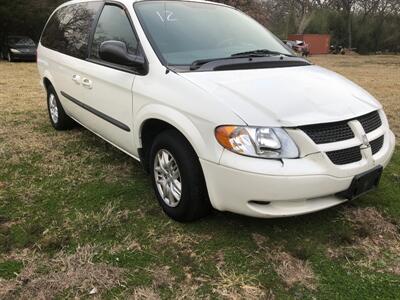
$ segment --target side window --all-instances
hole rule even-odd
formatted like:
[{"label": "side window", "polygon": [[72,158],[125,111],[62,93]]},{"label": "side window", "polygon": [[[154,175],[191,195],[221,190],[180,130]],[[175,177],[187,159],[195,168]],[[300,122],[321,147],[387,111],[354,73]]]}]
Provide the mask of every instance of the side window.
[{"label": "side window", "polygon": [[95,32],[92,44],[91,53],[92,58],[100,59],[99,54],[99,49],[101,44],[105,41],[115,40],[124,42],[127,46],[129,54],[135,54],[137,50],[138,43],[134,33],[130,22],[124,10],[118,6],[112,5],[106,5],[103,10],[98,22]]},{"label": "side window", "polygon": [[84,59],[87,57],[88,49],[88,44],[91,28],[96,16],[102,5],[102,2],[86,2],[63,7],[56,12],[50,20],[43,33],[41,41],[43,46],[77,58]]}]

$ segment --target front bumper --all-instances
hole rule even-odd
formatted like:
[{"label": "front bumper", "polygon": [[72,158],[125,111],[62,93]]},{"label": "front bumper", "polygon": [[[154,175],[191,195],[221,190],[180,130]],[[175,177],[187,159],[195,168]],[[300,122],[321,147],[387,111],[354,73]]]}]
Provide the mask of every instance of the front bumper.
[{"label": "front bumper", "polygon": [[35,61],[36,59],[36,54],[28,53],[12,53],[11,56],[14,60],[27,61]]},{"label": "front bumper", "polygon": [[385,142],[381,150],[371,158],[369,149],[364,149],[363,158],[360,162],[341,167],[336,166],[329,161],[324,153],[314,153],[298,159],[280,161],[250,158],[234,154],[228,151],[224,151],[219,165],[205,160],[201,161],[212,206],[221,211],[228,211],[253,217],[272,218],[300,215],[318,211],[343,203],[348,200],[336,196],[337,193],[347,190],[350,186],[355,176],[380,165],[385,167],[389,162],[393,154],[395,146],[395,136],[389,129],[385,135]]}]

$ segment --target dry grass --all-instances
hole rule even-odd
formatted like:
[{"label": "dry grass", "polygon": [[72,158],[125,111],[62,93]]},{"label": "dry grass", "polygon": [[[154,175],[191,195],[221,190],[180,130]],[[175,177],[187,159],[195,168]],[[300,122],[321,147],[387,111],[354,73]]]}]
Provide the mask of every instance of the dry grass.
[{"label": "dry grass", "polygon": [[[272,291],[267,290],[257,281],[257,274],[252,271],[251,273],[237,273],[226,266],[224,260],[224,254],[222,250],[218,251],[215,255],[216,261],[216,266],[218,275],[213,277],[205,276],[195,276],[192,268],[192,264],[201,264],[206,257],[202,254],[198,254],[193,249],[199,244],[211,239],[210,235],[184,234],[175,231],[175,234],[167,234],[158,240],[161,249],[168,247],[173,249],[177,256],[186,256],[191,263],[183,267],[185,272],[185,278],[179,282],[179,287],[174,289],[175,299],[193,299],[198,298],[197,292],[203,284],[211,284],[213,292],[220,298],[225,299],[273,299],[273,295]],[[152,291],[157,291],[161,288],[168,288],[172,290],[176,287],[176,278],[171,272],[169,266],[153,266],[152,268],[145,270],[153,276]]]},{"label": "dry grass", "polygon": [[110,248],[109,253],[112,254],[116,254],[123,251],[131,251],[133,252],[138,251],[142,251],[142,247],[140,243],[133,238],[131,234],[128,234],[123,240],[122,242],[118,242],[116,243]]},{"label": "dry grass", "polygon": [[357,55],[353,56],[329,55],[317,56],[311,57],[311,61],[318,65],[322,66],[339,73],[358,84],[369,92],[379,100],[384,107],[390,123],[399,144],[400,131],[400,55],[394,56],[385,55],[379,56],[361,56]]},{"label": "dry grass", "polygon": [[27,250],[9,255],[8,259],[20,260],[24,263],[24,267],[18,275],[16,279],[0,281],[0,298],[5,299],[11,299],[15,298],[24,299],[52,299],[58,296],[62,293],[67,293],[69,297],[89,295],[90,291],[96,291],[96,294],[100,295],[106,290],[123,284],[122,280],[124,272],[121,268],[110,266],[103,263],[95,263],[94,258],[96,254],[96,247],[88,245],[83,247],[78,247],[75,253],[69,254],[63,251],[59,252],[52,258]]},{"label": "dry grass", "polygon": [[295,257],[286,251],[281,247],[269,247],[267,239],[263,236],[259,234],[252,234],[253,239],[261,251],[263,251],[266,255],[268,260],[272,261],[274,268],[276,272],[285,284],[290,288],[296,285],[301,285],[305,287],[310,290],[315,290],[317,286],[317,280],[310,263]]},{"label": "dry grass", "polygon": [[[41,156],[42,160],[39,167],[46,176],[53,176],[63,170],[65,180],[70,182],[75,181],[86,182],[91,180],[91,175],[99,166],[94,167],[87,163],[93,156],[93,150],[88,147],[80,149],[79,153],[73,153],[65,154],[65,145],[73,143],[78,143],[87,135],[99,142],[99,139],[78,127],[76,130],[49,135],[46,131],[51,130],[47,113],[45,92],[39,83],[39,76],[35,64],[19,63],[8,63],[0,62],[0,109],[1,113],[0,120],[0,157],[15,165],[19,164],[29,159],[36,154]],[[114,182],[122,177],[131,175],[132,164],[128,160],[117,164],[103,164],[106,182]],[[14,172],[15,177],[19,176],[18,172]]]},{"label": "dry grass", "polygon": [[107,228],[115,228],[119,226],[123,223],[128,221],[130,213],[130,211],[126,209],[120,211],[117,204],[113,202],[109,202],[98,211],[94,211],[87,213],[80,212],[78,211],[75,218],[70,226],[77,228],[76,229],[80,228],[81,230],[88,231],[92,230],[97,231],[101,231]]},{"label": "dry grass", "polygon": [[[280,279],[279,287],[283,283],[289,293],[304,286],[310,294],[317,293],[318,281],[309,262],[294,255],[280,244],[274,246],[262,235],[252,235],[260,251],[255,251],[254,246],[238,251],[246,254],[243,262],[249,266],[253,266],[252,258],[259,273],[252,271],[247,272],[232,263],[232,257],[225,256],[227,247],[236,247],[229,236],[225,239],[223,225],[211,230],[182,227],[172,222],[160,220],[158,208],[156,217],[148,212],[148,204],[135,206],[130,202],[129,210],[126,209],[127,198],[117,196],[108,205],[102,204],[98,210],[87,209],[73,203],[62,203],[57,211],[60,215],[58,220],[49,218],[54,216],[53,211],[42,211],[49,208],[39,201],[46,191],[38,182],[50,176],[60,189],[65,185],[80,186],[75,191],[85,198],[86,191],[84,184],[92,182],[118,183],[121,178],[132,178],[132,165],[125,156],[119,160],[111,148],[102,149],[100,140],[85,130],[79,128],[68,132],[54,133],[49,124],[44,93],[40,87],[36,66],[32,64],[11,64],[0,62],[0,161],[4,162],[3,173],[7,174],[0,182],[0,209],[3,198],[11,202],[6,193],[11,190],[18,206],[12,209],[11,219],[2,219],[0,214],[0,235],[16,237],[13,231],[17,228],[22,231],[29,229],[30,213],[34,210],[36,219],[45,218],[44,222],[35,220],[41,231],[32,235],[32,243],[23,246],[13,245],[12,252],[0,259],[22,262],[23,266],[14,279],[0,279],[0,298],[49,299],[61,295],[71,299],[76,296],[84,298],[102,297],[104,292],[114,287],[122,287],[122,297],[134,299],[158,299],[172,294],[175,299],[196,299],[205,291],[213,291],[215,298],[236,299],[274,299],[273,288],[265,278],[266,265],[271,266]],[[368,90],[384,104],[396,135],[400,137],[399,116],[399,71],[400,57],[325,56],[311,58],[317,63],[342,74],[355,81]],[[390,255],[399,257],[399,243],[395,225],[388,222],[377,211],[351,210],[346,212],[345,217],[360,234],[351,245],[341,246],[329,254],[339,256],[341,251],[350,257],[351,252],[357,251],[363,254],[363,258],[353,260],[353,266],[366,266],[382,272],[400,273],[400,261],[388,259],[386,269],[377,264],[380,256]],[[101,252],[113,257],[127,252],[131,255],[127,270],[96,262],[94,257]],[[150,284],[143,286],[122,286],[132,277],[126,275],[129,268],[129,274],[150,275]],[[87,240],[85,235],[99,235],[115,228],[116,238],[106,236],[104,241]],[[213,244],[214,238],[222,241],[220,248],[207,255],[203,243]],[[80,247],[72,254],[60,249],[76,247],[74,243],[103,245],[102,248],[91,246]],[[136,267],[146,255],[153,257],[142,267]],[[176,268],[183,272],[185,277],[172,272]],[[138,194],[143,195],[142,204],[148,195],[138,190]],[[88,295],[96,287],[96,295]],[[27,251],[19,250],[23,247],[31,247]],[[57,254],[44,253],[50,249]],[[64,243],[65,236],[71,240]],[[128,193],[137,191],[133,187]],[[50,247],[54,243],[59,247]],[[209,269],[206,273],[202,267]]]},{"label": "dry grass", "polygon": [[214,292],[224,299],[253,299],[251,300],[260,299],[274,299],[273,291],[268,291],[257,282],[256,275],[244,274],[238,274],[233,271],[226,271],[221,268],[218,268],[219,278],[215,278],[214,289],[213,287]]},{"label": "dry grass", "polygon": [[161,299],[159,295],[151,288],[139,288],[135,289],[132,296],[128,298],[131,300],[159,300]]},{"label": "dry grass", "polygon": [[174,299],[180,300],[181,299],[195,299],[199,297],[196,294],[200,286],[197,280],[192,277],[190,272],[190,268],[184,267],[187,272],[184,280],[177,283],[176,277],[172,274],[170,266],[163,266],[155,265],[150,268],[147,268],[145,271],[152,276],[153,280],[152,281],[151,287],[143,287],[135,289],[133,297],[135,299],[159,299],[159,291],[163,289],[167,289],[174,293],[175,295]]},{"label": "dry grass", "polygon": [[350,245],[342,246],[338,248],[328,250],[328,256],[334,259],[344,257],[350,262],[350,265],[355,265],[365,267],[374,270],[384,272],[389,272],[400,276],[400,235],[398,226],[390,222],[379,212],[374,208],[356,208],[346,210],[343,217],[351,224],[357,234],[353,238]]},{"label": "dry grass", "polygon": [[310,263],[308,261],[304,261],[297,258],[280,248],[275,248],[270,255],[274,263],[276,272],[286,284],[290,287],[294,286],[297,284],[303,285],[305,287],[311,290],[316,290],[316,278],[313,270]]},{"label": "dry grass", "polygon": [[[168,232],[158,238],[156,238],[159,249],[163,249],[166,247],[172,247],[179,250],[179,254],[177,251],[176,255],[184,255],[200,263],[202,258],[196,253],[193,249],[201,243],[203,243],[211,239],[212,237],[211,235],[201,234],[191,234],[176,232]],[[155,236],[154,230],[151,230],[151,233],[149,233],[149,237],[151,236]]]},{"label": "dry grass", "polygon": [[154,267],[150,269],[147,269],[147,272],[151,274],[153,278],[153,286],[155,289],[159,289],[160,287],[164,287],[171,288],[175,282],[175,278],[171,272],[169,266],[161,266],[163,267],[157,266],[152,266]]}]

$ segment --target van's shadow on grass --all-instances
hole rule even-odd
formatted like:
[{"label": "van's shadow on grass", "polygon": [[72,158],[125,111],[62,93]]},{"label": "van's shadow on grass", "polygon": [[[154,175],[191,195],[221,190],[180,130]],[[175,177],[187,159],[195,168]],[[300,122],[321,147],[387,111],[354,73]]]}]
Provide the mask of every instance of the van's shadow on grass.
[{"label": "van's shadow on grass", "polygon": [[[134,228],[139,227],[146,232],[155,230],[156,234],[166,233],[170,236],[175,229],[177,233],[193,236],[199,235],[221,240],[219,247],[231,246],[252,240],[253,234],[259,234],[269,239],[278,245],[282,244],[287,246],[292,244],[294,248],[303,247],[301,248],[338,245],[352,241],[351,237],[354,233],[351,226],[343,217],[344,212],[355,207],[366,206],[363,198],[321,211],[301,216],[272,219],[262,219],[243,216],[227,212],[220,212],[213,210],[209,216],[195,222],[183,224],[170,220],[163,212],[156,199],[151,183],[150,177],[142,168],[140,163],[107,143],[84,128],[80,127],[73,131],[80,136],[72,141],[67,147],[69,152],[84,149],[94,154],[92,160],[87,163],[100,169],[102,173],[109,167],[114,167],[118,170],[119,166],[128,165],[129,169],[123,168],[117,172],[113,172],[113,183],[104,182],[103,177],[99,177],[97,183],[89,188],[79,196],[75,203],[71,203],[74,208],[82,209],[86,213],[94,213],[107,207],[110,201],[116,201],[118,210],[128,210],[130,218],[119,232],[121,236]],[[370,202],[372,198],[380,196],[373,194],[367,199],[366,203]],[[131,234],[144,235],[135,231]],[[87,203],[83,207],[80,203]]]},{"label": "van's shadow on grass", "polygon": [[[247,225],[251,226],[268,225],[282,225],[294,223],[308,223],[314,220],[323,220],[327,221],[331,218],[335,218],[342,209],[343,206],[352,206],[355,204],[349,203],[350,202],[325,210],[301,216],[277,218],[254,218],[227,212],[220,212],[215,210],[207,217],[200,222],[220,222],[228,224],[234,223],[238,225]],[[108,160],[108,163],[120,163],[128,161],[133,166],[131,176],[133,180],[138,179],[146,181],[148,186],[148,193],[154,195],[151,183],[150,175],[143,170],[141,163],[113,146],[104,141],[99,137],[79,125],[79,127],[73,130],[81,132],[84,136],[86,146],[93,149],[96,153],[103,151]],[[155,195],[153,200],[156,201]]]},{"label": "van's shadow on grass", "polygon": [[[312,223],[326,223],[337,218],[344,207],[355,206],[355,202],[347,202],[347,203],[321,211],[301,216],[278,218],[257,218],[249,217],[227,212],[221,212],[213,210],[210,215],[195,223],[199,224],[200,227],[202,223],[214,224],[218,223],[223,226],[235,226],[252,227],[257,228],[263,226],[280,226],[284,227],[297,226],[301,224],[306,225]],[[147,191],[141,191],[151,195],[151,199],[147,199],[157,204],[153,189],[151,183],[150,175],[144,171],[140,163],[136,160],[114,147],[81,126],[73,130],[80,132],[83,136],[84,144],[90,149],[97,153],[103,152],[107,159],[107,163],[122,163],[128,160],[132,167],[132,171],[130,176],[133,181],[139,180],[145,182]],[[121,174],[123,179],[126,180],[126,174]]]}]

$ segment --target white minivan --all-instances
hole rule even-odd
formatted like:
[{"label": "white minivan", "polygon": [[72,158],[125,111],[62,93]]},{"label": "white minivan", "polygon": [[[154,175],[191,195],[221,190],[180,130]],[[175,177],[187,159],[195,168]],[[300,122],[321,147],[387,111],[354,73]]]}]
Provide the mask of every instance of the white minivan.
[{"label": "white minivan", "polygon": [[395,139],[380,103],[363,89],[339,75],[317,66],[299,57],[260,24],[236,9],[225,5],[203,1],[150,0],[146,1],[124,0],[79,0],[66,3],[56,9],[44,29],[38,49],[38,66],[43,86],[46,90],[50,121],[56,130],[67,130],[77,122],[142,163],[151,176],[157,199],[167,215],[178,221],[192,221],[204,216],[213,208],[256,217],[269,218],[299,215],[325,209],[356,198],[377,187],[384,167],[388,164],[395,148]]}]

